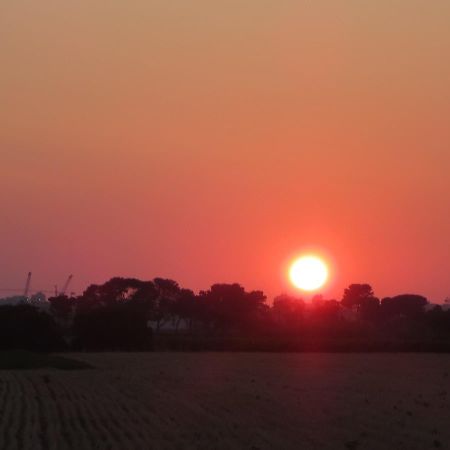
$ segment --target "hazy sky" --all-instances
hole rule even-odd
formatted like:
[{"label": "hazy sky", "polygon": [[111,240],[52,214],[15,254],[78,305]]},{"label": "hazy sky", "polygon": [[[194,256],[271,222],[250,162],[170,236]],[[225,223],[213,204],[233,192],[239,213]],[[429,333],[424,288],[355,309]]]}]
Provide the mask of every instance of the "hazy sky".
[{"label": "hazy sky", "polygon": [[75,274],[73,287],[79,292],[90,282],[102,282],[112,276],[170,277],[193,289],[207,288],[212,282],[240,282],[249,288],[261,288],[271,296],[286,290],[286,262],[304,248],[322,250],[333,263],[333,280],[325,294],[338,297],[350,282],[370,282],[379,296],[408,292],[421,293],[438,302],[450,294],[450,4],[448,0],[309,1],[221,0],[63,1],[3,0],[0,7],[0,288],[24,285],[27,271],[33,270],[35,289],[61,285],[69,273]]}]

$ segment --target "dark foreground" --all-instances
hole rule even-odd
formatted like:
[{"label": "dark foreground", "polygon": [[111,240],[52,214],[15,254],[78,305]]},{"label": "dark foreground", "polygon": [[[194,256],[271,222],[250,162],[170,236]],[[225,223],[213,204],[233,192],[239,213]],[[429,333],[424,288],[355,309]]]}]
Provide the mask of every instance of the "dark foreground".
[{"label": "dark foreground", "polygon": [[0,371],[0,401],[2,416],[0,423],[0,449],[9,449],[254,449],[417,449],[450,448],[450,354],[337,354],[315,353],[293,354],[259,353],[104,353],[100,354],[72,354],[69,358],[87,362],[96,368],[83,370],[60,370],[54,368]]}]

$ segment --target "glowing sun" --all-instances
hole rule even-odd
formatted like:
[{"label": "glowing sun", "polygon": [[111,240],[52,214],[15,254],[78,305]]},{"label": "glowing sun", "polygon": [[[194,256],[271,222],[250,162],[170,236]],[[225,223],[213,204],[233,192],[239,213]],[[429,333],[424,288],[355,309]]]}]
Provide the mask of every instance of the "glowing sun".
[{"label": "glowing sun", "polygon": [[295,260],[290,267],[289,276],[292,283],[298,288],[305,291],[314,291],[324,286],[328,278],[329,273],[328,268],[324,261],[318,257],[313,255],[305,255]]}]

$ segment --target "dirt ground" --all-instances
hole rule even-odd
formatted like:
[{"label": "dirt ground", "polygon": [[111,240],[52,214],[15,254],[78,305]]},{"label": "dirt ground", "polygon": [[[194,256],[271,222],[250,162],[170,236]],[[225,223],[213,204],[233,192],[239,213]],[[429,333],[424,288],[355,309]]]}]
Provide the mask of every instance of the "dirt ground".
[{"label": "dirt ground", "polygon": [[105,353],[71,355],[94,365],[95,369],[72,371],[51,370],[13,371],[0,371],[0,449],[127,449],[246,449],[250,450],[265,449],[417,449],[450,448],[450,355],[420,354],[334,354],[164,353]]}]

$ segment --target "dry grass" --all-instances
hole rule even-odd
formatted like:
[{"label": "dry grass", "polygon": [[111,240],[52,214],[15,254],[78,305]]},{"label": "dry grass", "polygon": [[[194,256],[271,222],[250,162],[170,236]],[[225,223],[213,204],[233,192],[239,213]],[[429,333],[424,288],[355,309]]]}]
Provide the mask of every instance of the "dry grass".
[{"label": "dry grass", "polygon": [[415,449],[450,448],[450,355],[413,354],[261,354],[199,353],[109,354],[71,355],[93,365],[96,369],[76,371],[61,371],[50,369],[0,372],[0,399],[2,419],[0,423],[0,449],[127,449],[254,449]]}]

